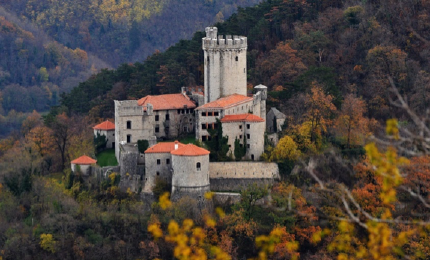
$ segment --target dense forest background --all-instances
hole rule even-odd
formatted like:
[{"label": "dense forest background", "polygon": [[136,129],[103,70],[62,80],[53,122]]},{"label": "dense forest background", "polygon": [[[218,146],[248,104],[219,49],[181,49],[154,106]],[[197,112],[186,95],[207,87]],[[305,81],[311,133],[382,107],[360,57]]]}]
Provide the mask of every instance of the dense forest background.
[{"label": "dense forest background", "polygon": [[[275,106],[288,116],[276,146],[268,142],[262,160],[278,162],[283,180],[271,187],[271,204],[256,205],[256,200],[268,194],[266,189],[254,186],[242,191],[242,202],[232,207],[224,205],[224,212],[209,226],[195,210],[196,202],[190,197],[174,203],[165,211],[162,202],[148,205],[141,201],[138,194],[120,191],[118,184],[120,175],[113,173],[106,180],[89,182],[69,171],[70,161],[83,154],[92,155],[96,153],[91,125],[114,116],[113,100],[136,99],[146,95],[178,92],[182,86],[201,88],[203,84],[203,54],[201,50],[202,32],[196,32],[191,40],[182,40],[164,52],[156,51],[143,62],[125,63],[114,69],[103,69],[50,103],[55,106],[44,116],[34,112],[15,121],[22,129],[0,140],[0,169],[3,179],[0,186],[0,258],[9,259],[24,258],[36,255],[46,259],[133,259],[174,258],[173,244],[163,239],[156,240],[146,227],[155,225],[166,231],[172,219],[180,223],[189,217],[202,227],[206,243],[217,246],[236,259],[255,257],[260,249],[253,240],[276,227],[278,238],[285,243],[272,248],[276,253],[268,259],[283,259],[299,256],[303,259],[380,259],[384,257],[391,259],[428,259],[430,248],[427,224],[430,197],[429,158],[429,135],[427,113],[430,86],[429,63],[430,2],[423,0],[354,1],[350,0],[267,0],[253,7],[241,8],[224,22],[216,23],[220,33],[248,36],[248,71],[249,93],[254,85],[263,84],[269,87],[269,107]],[[69,35],[78,23],[68,23],[65,14],[54,2],[48,2],[60,19],[49,22],[58,25],[48,33],[58,41],[67,39],[59,57],[73,57],[88,52],[85,45],[76,45]],[[128,1],[112,1],[105,13],[97,18],[101,25],[93,32],[109,34],[104,22],[132,27],[139,23],[122,17],[133,8],[120,9],[133,3]],[[39,5],[39,0],[24,5],[19,1],[5,3],[14,8],[21,8],[19,14],[30,21],[47,21],[48,14],[30,16],[28,9]],[[383,141],[381,147],[394,145],[401,155],[409,156],[410,164],[397,156],[395,147],[382,154],[375,145],[365,145],[372,134]],[[35,69],[34,82],[48,85],[44,65],[48,73],[54,68],[42,63]],[[35,33],[26,27],[5,23],[0,29],[17,34]],[[141,7],[155,17],[161,14],[162,2]],[[100,52],[112,55],[113,65],[123,61],[114,51],[100,47]],[[70,69],[76,72],[80,59],[65,58]],[[58,56],[36,51],[40,58],[49,61]],[[158,182],[156,197],[169,188]],[[13,77],[3,66],[0,79]],[[145,17],[145,11],[134,11],[133,17]],[[107,2],[94,0],[93,5]],[[129,42],[120,48],[131,48]],[[130,33],[120,39],[130,39]],[[416,229],[417,223],[424,228]],[[386,133],[382,128],[387,123]]]},{"label": "dense forest background", "polygon": [[104,68],[112,69],[123,63],[143,61],[157,50],[163,50],[180,40],[190,38],[195,31],[203,29],[206,25],[226,19],[240,6],[248,6],[258,3],[258,0],[249,1],[229,0],[201,1],[172,1],[168,0],[152,1],[141,0],[127,1],[35,1],[0,1],[0,8],[0,137],[19,127],[26,115],[21,113],[36,111],[45,112],[52,106],[59,105],[59,95],[63,92],[67,93],[76,86]]}]

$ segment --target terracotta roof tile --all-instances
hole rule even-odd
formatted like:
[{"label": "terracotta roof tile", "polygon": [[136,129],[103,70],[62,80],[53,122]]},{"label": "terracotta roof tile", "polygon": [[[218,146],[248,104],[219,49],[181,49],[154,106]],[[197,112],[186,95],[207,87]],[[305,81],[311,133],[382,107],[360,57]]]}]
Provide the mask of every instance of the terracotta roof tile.
[{"label": "terracotta roof tile", "polygon": [[[154,145],[146,150],[145,153],[169,153],[173,150],[175,149],[174,146],[176,142],[161,142]],[[179,142],[177,142],[178,146],[178,148],[184,147],[186,145]]]},{"label": "terracotta roof tile", "polygon": [[98,161],[96,160],[95,160],[85,155],[84,155],[70,162],[73,164],[86,165],[94,164]]},{"label": "terracotta roof tile", "polygon": [[247,97],[243,95],[237,94],[234,94],[227,96],[208,103],[198,107],[197,109],[206,108],[226,108],[230,106],[250,101],[254,98],[251,97]]},{"label": "terracotta roof tile", "polygon": [[184,156],[196,156],[207,155],[211,153],[207,150],[203,148],[197,146],[193,144],[188,144],[176,150],[171,151],[172,156],[173,155]]},{"label": "terracotta roof tile", "polygon": [[228,115],[224,116],[221,120],[222,123],[235,122],[264,122],[264,118],[263,120],[261,117],[251,114],[238,114],[236,115]]},{"label": "terracotta roof tile", "polygon": [[115,124],[107,120],[93,127],[93,129],[100,130],[115,130]]},{"label": "terracotta roof tile", "polygon": [[138,105],[143,106],[144,111],[146,111],[146,105],[149,103],[153,105],[153,110],[159,110],[178,109],[182,109],[186,106],[187,109],[194,108],[196,107],[195,103],[188,98],[189,97],[182,95],[184,94],[163,94],[165,95],[150,96],[152,95],[145,96],[145,97],[138,100]]}]

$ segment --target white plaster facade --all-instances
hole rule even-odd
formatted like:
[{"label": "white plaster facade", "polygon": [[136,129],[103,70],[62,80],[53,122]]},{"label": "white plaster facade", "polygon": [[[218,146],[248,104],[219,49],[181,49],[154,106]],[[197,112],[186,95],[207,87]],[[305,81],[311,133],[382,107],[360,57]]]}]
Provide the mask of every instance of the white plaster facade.
[{"label": "white plaster facade", "polygon": [[94,129],[94,136],[97,136],[98,133],[101,136],[105,135],[107,143],[106,144],[106,148],[109,149],[114,148],[115,146],[115,130],[104,130]]},{"label": "white plaster facade", "polygon": [[[241,122],[234,121],[230,122],[222,122],[223,130],[223,134],[228,137],[229,152],[234,159],[234,145],[236,138],[239,139],[241,145],[246,145],[246,153],[244,159],[249,160],[259,160],[261,155],[264,151],[264,140],[265,122]],[[246,138],[246,144],[244,143]]]}]

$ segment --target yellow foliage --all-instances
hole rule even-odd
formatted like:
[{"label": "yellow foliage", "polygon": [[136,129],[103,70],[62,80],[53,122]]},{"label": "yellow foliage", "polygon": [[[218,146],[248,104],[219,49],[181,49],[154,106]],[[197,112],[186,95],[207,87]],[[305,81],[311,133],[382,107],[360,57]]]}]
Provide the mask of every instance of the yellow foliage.
[{"label": "yellow foliage", "polygon": [[46,251],[53,253],[55,253],[55,248],[56,242],[53,237],[52,234],[41,234],[40,237],[40,243],[39,243],[42,249],[43,249]]},{"label": "yellow foliage", "polygon": [[274,161],[289,160],[294,161],[298,159],[298,158],[301,154],[299,150],[297,145],[292,138],[288,136],[284,136],[284,137],[280,139],[278,144],[277,145],[273,150],[269,158],[269,161]]},{"label": "yellow foliage", "polygon": [[166,192],[161,196],[160,196],[159,200],[159,204],[162,209],[164,210],[171,206],[172,203],[171,202],[169,198],[170,194],[167,192]]}]

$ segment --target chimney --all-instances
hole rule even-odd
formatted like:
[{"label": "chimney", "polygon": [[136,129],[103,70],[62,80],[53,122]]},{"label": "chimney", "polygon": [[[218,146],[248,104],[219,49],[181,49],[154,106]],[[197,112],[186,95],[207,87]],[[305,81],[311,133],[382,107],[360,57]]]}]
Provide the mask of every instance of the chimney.
[{"label": "chimney", "polygon": [[178,148],[178,142],[176,139],[174,146],[174,150],[177,150]]}]

